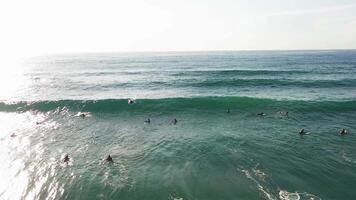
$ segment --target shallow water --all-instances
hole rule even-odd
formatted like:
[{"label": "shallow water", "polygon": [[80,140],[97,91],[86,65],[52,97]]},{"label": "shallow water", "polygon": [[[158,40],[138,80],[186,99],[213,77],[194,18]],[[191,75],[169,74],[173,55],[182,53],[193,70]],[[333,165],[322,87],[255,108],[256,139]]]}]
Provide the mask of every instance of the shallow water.
[{"label": "shallow water", "polygon": [[[3,164],[0,168],[0,199],[177,199],[353,199],[356,195],[356,148],[355,144],[356,90],[356,51],[289,51],[285,52],[226,52],[102,54],[66,55],[33,58],[25,62],[19,70],[13,71],[15,80],[7,79],[16,83],[0,93],[0,157]],[[103,161],[109,153],[116,163],[110,164]],[[344,127],[351,133],[342,137],[337,133]],[[71,159],[69,165],[60,161],[68,153]],[[298,130],[304,127],[309,134],[299,137]],[[136,104],[128,105],[127,98],[136,98]],[[77,115],[81,112],[89,112],[88,117],[83,118]],[[172,124],[174,117],[179,121],[176,125]],[[256,116],[260,112],[264,112],[267,116]],[[152,121],[148,124],[143,122],[148,118]],[[282,114],[288,110],[288,117]]]}]

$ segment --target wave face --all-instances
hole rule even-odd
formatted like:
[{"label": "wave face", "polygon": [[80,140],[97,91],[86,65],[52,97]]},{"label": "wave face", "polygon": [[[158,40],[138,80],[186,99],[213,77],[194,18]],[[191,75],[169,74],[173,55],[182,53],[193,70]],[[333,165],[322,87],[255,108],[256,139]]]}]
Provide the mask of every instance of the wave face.
[{"label": "wave face", "polygon": [[[0,159],[0,200],[27,199],[31,200],[62,199],[95,200],[99,199],[146,200],[222,200],[243,199],[253,200],[264,199],[280,200],[289,199],[330,199],[334,200],[355,199],[356,171],[356,51],[263,51],[257,52],[206,52],[61,55],[37,58],[27,61],[24,67],[0,74]],[[104,162],[108,155],[112,156],[114,163]],[[136,98],[136,103],[128,105],[128,98]],[[70,159],[67,165],[62,161],[67,153]],[[339,135],[341,129],[346,129],[350,134]],[[298,131],[303,128],[307,134],[301,136]]]},{"label": "wave face", "polygon": [[237,109],[246,112],[251,112],[261,110],[287,110],[299,113],[306,112],[323,112],[327,113],[346,112],[351,112],[356,111],[356,101],[312,101],[290,100],[281,100],[265,99],[246,97],[198,97],[194,98],[178,98],[156,99],[139,99],[135,100],[135,104],[129,105],[127,99],[114,99],[92,100],[62,100],[56,101],[12,102],[0,102],[0,112],[16,112],[35,111],[46,112],[66,108],[74,112],[114,113],[129,111],[128,112],[134,111],[144,113],[156,111],[170,111],[172,112],[184,110],[188,112],[193,110],[200,111],[214,111],[221,112],[222,110],[233,109]]}]

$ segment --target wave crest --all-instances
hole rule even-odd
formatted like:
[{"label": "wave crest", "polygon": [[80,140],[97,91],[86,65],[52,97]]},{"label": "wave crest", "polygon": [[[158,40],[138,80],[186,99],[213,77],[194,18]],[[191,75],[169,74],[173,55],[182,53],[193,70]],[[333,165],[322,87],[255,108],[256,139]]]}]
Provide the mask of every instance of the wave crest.
[{"label": "wave crest", "polygon": [[8,102],[0,102],[0,112],[21,112],[33,110],[34,111],[47,112],[65,108],[75,112],[79,111],[113,113],[128,111],[138,111],[142,112],[151,111],[171,111],[194,110],[226,110],[227,108],[253,112],[257,110],[266,109],[279,111],[280,110],[286,110],[300,112],[341,112],[356,111],[356,101],[311,101],[289,100],[280,100],[245,97],[198,97],[194,98],[177,98],[155,99],[138,99],[136,103],[128,106],[127,99],[113,99],[91,100],[69,100],[47,101],[30,101]]}]

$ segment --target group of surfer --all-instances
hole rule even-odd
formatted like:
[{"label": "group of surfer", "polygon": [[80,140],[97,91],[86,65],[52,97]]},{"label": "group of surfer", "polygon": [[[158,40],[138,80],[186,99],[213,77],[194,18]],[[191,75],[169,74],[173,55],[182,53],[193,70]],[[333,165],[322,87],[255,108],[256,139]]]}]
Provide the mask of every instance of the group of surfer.
[{"label": "group of surfer", "polygon": [[[172,121],[172,124],[176,125],[178,122],[178,121],[175,117]],[[144,121],[144,122],[150,124],[148,123],[152,123],[151,122],[150,118],[149,118]]]},{"label": "group of surfer", "polygon": [[[348,133],[349,132],[345,129],[343,129],[338,133],[341,135],[347,135]],[[301,129],[299,132],[300,135],[304,135],[308,133],[304,130],[306,129]]]},{"label": "group of surfer", "polygon": [[[70,162],[70,158],[68,154],[66,154],[62,161],[65,163],[69,163]],[[114,163],[113,158],[112,159],[111,155],[108,155],[105,160],[106,162],[110,163]],[[348,131],[346,129],[342,129],[339,133],[340,135],[344,135],[348,134]],[[278,113],[288,118],[289,116],[289,112],[287,111],[285,112],[280,112]],[[308,134],[307,133],[303,127],[299,132],[300,135],[302,136],[306,134]],[[77,116],[79,116],[83,118],[87,117],[90,114],[86,113],[81,113]],[[134,104],[136,100],[132,99],[128,99],[128,104]],[[263,112],[262,112],[255,114],[258,116],[266,116],[267,114]],[[178,121],[175,117],[172,121],[172,124],[176,125],[178,122]],[[145,123],[151,123],[151,119],[149,118],[148,117],[145,121]],[[230,113],[230,109],[228,107],[227,112],[228,113]],[[11,135],[11,137],[14,137],[16,135]]]},{"label": "group of surfer", "polygon": [[[288,111],[284,112],[281,111],[278,113],[288,118],[289,117],[289,113]],[[348,134],[347,130],[346,129],[342,129],[339,133],[340,135],[344,135]],[[128,104],[132,104],[136,103],[135,99],[130,98],[129,100],[128,98]],[[307,133],[304,128],[299,131],[300,136],[301,135],[303,135],[307,134]],[[259,116],[266,116],[267,114],[263,112],[260,112],[255,115]],[[81,113],[78,115],[84,118],[84,117],[88,116],[88,113]],[[172,124],[176,125],[178,122],[178,121],[175,117],[172,121]],[[151,123],[151,119],[149,117],[148,119],[143,122],[147,123]],[[227,111],[227,113],[231,113],[230,108],[228,108]]]},{"label": "group of surfer", "polygon": [[[68,154],[66,154],[64,158],[62,160],[63,163],[67,163],[67,165],[70,161],[70,158]],[[105,161],[109,163],[114,163],[113,159],[110,154],[106,157]]]},{"label": "group of surfer", "polygon": [[[341,135],[347,135],[348,133],[348,131],[344,128],[338,133]],[[284,112],[281,111],[278,113],[288,118],[289,117],[289,113],[288,111]],[[303,127],[299,132],[300,135],[302,136],[307,134],[307,133]],[[259,112],[261,113],[258,113],[255,115],[260,116],[266,116],[267,114],[263,112]],[[230,113],[230,109],[228,107],[227,112],[228,113]]]},{"label": "group of surfer", "polygon": [[[278,113],[288,118],[289,116],[288,117],[289,112],[288,111],[284,112],[281,111]],[[259,112],[261,113],[258,113],[255,115],[260,116],[264,116],[268,115],[263,112]],[[227,113],[230,113],[231,112],[229,107],[227,110]]]}]

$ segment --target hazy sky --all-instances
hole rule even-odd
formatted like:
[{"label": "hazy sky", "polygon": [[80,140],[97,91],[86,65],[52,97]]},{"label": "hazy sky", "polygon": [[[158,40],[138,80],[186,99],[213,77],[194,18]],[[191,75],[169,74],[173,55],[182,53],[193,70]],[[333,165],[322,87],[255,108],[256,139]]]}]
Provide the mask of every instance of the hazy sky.
[{"label": "hazy sky", "polygon": [[58,53],[83,52],[129,51],[149,51],[238,50],[287,49],[323,49],[356,48],[356,0],[188,0],[102,0],[98,1],[84,0],[62,0],[58,1],[40,0],[5,0],[0,2],[0,54],[5,55],[34,55]]}]

